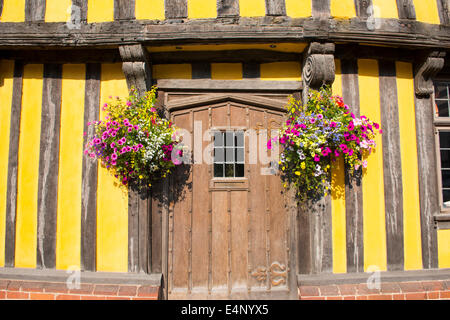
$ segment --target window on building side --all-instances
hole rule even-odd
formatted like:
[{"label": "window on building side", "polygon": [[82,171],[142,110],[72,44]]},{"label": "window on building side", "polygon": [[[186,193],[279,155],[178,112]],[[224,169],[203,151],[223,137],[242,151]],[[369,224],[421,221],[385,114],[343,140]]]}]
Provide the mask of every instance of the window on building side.
[{"label": "window on building side", "polygon": [[214,178],[231,178],[244,177],[244,135],[243,131],[218,131],[214,133]]}]

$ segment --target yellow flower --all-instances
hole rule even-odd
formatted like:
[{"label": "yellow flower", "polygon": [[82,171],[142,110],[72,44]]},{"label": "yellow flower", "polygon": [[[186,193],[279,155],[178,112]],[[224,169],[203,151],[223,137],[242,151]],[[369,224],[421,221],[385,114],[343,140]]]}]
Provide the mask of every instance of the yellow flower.
[{"label": "yellow flower", "polygon": [[301,165],[301,169],[303,169],[303,171],[306,167],[306,166],[305,162],[302,162]]},{"label": "yellow flower", "polygon": [[138,176],[140,177],[138,178],[143,179],[143,176],[141,175]]},{"label": "yellow flower", "polygon": [[299,176],[301,175],[300,171],[295,171],[295,173],[298,177]]}]

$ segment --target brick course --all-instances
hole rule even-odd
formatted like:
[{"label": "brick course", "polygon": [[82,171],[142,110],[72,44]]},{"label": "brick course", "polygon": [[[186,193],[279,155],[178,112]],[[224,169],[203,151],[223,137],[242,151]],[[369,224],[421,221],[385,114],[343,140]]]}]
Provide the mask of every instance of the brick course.
[{"label": "brick course", "polygon": [[144,285],[132,285],[128,284],[124,285],[108,284],[80,284],[80,288],[69,288],[65,283],[53,282],[31,281],[8,280],[2,279],[0,282],[0,300],[79,300],[155,300],[159,299],[159,287]]},{"label": "brick course", "polygon": [[353,284],[325,285],[311,286],[299,286],[299,299],[302,300],[450,300],[450,281],[446,280],[434,281],[418,281],[396,282],[387,282],[381,283],[379,289],[369,289],[365,283]]}]

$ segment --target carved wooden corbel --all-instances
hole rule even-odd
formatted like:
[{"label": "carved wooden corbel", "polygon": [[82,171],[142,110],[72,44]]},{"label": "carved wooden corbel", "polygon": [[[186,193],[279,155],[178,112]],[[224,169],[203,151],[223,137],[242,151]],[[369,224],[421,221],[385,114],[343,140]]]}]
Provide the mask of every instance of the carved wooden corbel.
[{"label": "carved wooden corbel", "polygon": [[124,73],[126,77],[128,88],[134,87],[138,90],[139,94],[142,94],[150,89],[151,85],[152,78],[151,73],[151,64],[149,56],[147,50],[140,43],[135,45],[125,45],[119,47],[120,54],[123,62],[122,68]]},{"label": "carved wooden corbel", "polygon": [[415,78],[415,92],[418,97],[429,97],[433,93],[434,89],[433,83],[433,79],[440,70],[444,67],[445,58],[446,52],[441,52],[435,51],[424,57],[416,67]]},{"label": "carved wooden corbel", "polygon": [[334,82],[335,76],[335,66],[334,57],[335,47],[334,43],[323,43],[312,42],[309,46],[306,54],[304,58],[302,77],[304,82],[304,87],[306,88],[319,89],[323,85],[330,85]]}]

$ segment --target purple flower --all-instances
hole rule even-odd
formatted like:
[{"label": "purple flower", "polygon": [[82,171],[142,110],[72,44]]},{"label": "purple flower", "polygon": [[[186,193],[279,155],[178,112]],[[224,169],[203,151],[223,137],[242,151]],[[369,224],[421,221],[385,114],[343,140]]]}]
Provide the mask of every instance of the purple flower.
[{"label": "purple flower", "polygon": [[316,118],[311,118],[310,121],[311,124],[314,124],[316,120],[314,119]]},{"label": "purple flower", "polygon": [[127,106],[131,106],[133,104],[129,101],[127,101],[126,104]]},{"label": "purple flower", "polygon": [[321,161],[320,160],[320,156],[316,154],[314,157],[314,161],[317,162]]},{"label": "purple flower", "polygon": [[347,128],[348,128],[349,131],[353,131],[354,129],[354,125],[353,121],[350,121],[350,122]]},{"label": "purple flower", "polygon": [[335,122],[331,122],[330,125],[331,128],[336,128],[337,127],[337,123]]},{"label": "purple flower", "polygon": [[317,117],[319,120],[323,119],[323,115],[322,114],[318,114]]},{"label": "purple flower", "polygon": [[111,155],[111,159],[114,161],[117,160],[118,157],[116,153],[114,153]]}]

